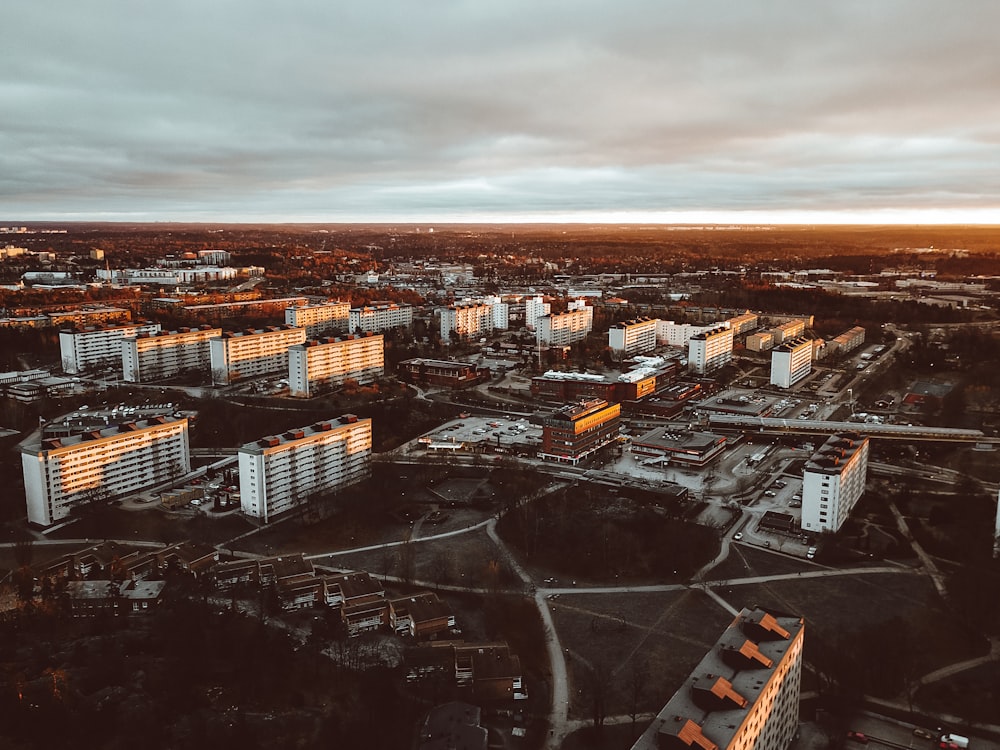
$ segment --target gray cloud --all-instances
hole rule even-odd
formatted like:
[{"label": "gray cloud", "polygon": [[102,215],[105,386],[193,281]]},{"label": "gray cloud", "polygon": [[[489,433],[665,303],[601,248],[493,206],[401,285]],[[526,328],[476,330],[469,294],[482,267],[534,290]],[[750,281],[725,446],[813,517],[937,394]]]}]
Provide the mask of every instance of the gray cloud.
[{"label": "gray cloud", "polygon": [[53,0],[8,9],[7,39],[0,51],[0,206],[9,218],[294,219],[345,220],[610,211],[976,209],[999,222],[1000,128],[1000,60],[994,52],[1000,5],[969,1],[891,0],[821,4],[771,0],[752,3],[639,1],[617,3],[430,0],[427,4],[388,0],[378,4],[215,0],[144,4],[107,0],[85,4]]}]

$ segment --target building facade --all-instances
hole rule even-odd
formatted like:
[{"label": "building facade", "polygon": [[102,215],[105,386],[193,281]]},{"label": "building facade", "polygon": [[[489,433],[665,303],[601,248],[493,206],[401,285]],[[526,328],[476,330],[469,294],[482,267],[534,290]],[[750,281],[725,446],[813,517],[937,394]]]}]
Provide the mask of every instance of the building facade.
[{"label": "building facade", "polygon": [[320,422],[310,426],[267,437],[240,447],[238,454],[242,512],[265,523],[274,517],[308,502],[309,498],[319,493],[328,493],[358,482],[369,476],[372,445],[371,420],[345,415],[336,420]]},{"label": "building facade", "polygon": [[121,342],[121,354],[124,381],[140,383],[163,379],[184,372],[197,372],[209,375],[211,367],[210,339],[221,336],[222,329],[204,326],[196,329],[184,328],[170,332],[161,331],[153,334],[143,333],[133,336],[124,337]]},{"label": "building facade", "polygon": [[802,497],[802,531],[833,534],[839,530],[864,492],[867,476],[869,441],[866,436],[851,433],[831,436],[810,459],[804,466]]},{"label": "building facade", "polygon": [[413,321],[413,309],[411,305],[399,303],[383,303],[349,309],[349,329],[350,333],[367,332],[380,332],[396,328],[411,328]]},{"label": "building facade", "polygon": [[399,373],[410,382],[419,383],[425,385],[435,385],[456,388],[464,388],[489,380],[491,372],[488,368],[480,368],[473,364],[461,362],[420,358],[416,358],[400,362]]},{"label": "building facade", "polygon": [[551,310],[551,304],[545,301],[543,296],[538,295],[524,299],[524,323],[526,328],[530,331],[536,330],[538,318],[550,314]]},{"label": "building facade", "polygon": [[328,302],[290,307],[285,309],[285,323],[292,326],[305,328],[310,338],[318,338],[322,336],[334,335],[348,331],[350,322],[350,303],[345,301],[332,301]]},{"label": "building facade", "polygon": [[770,330],[775,344],[780,344],[790,339],[802,336],[805,332],[807,320],[802,319],[794,319],[776,326]]},{"label": "building facade", "polygon": [[112,500],[153,487],[189,472],[191,468],[187,418],[155,418],[117,425],[72,436],[42,439],[41,443],[23,445],[20,449],[29,523],[48,526],[69,516],[75,506]]},{"label": "building facade", "polygon": [[749,333],[757,329],[759,325],[759,316],[748,310],[741,314],[730,318],[728,322],[734,333],[734,337]]},{"label": "building facade", "polygon": [[769,613],[756,608],[742,610],[680,688],[670,699],[641,737],[632,745],[632,750],[787,750],[798,729],[804,630],[804,620],[799,617]]},{"label": "building facade", "polygon": [[604,446],[616,441],[620,434],[620,403],[610,403],[603,399],[595,398],[583,400],[578,403],[566,406],[544,420],[542,442],[539,458],[575,464]]},{"label": "building facade", "polygon": [[695,334],[688,341],[688,367],[691,372],[702,375],[710,373],[726,365],[731,361],[733,349],[733,331],[727,325],[723,324]]},{"label": "building facade", "polygon": [[679,347],[686,347],[690,338],[695,335],[710,330],[716,326],[697,325],[688,323],[677,323],[671,320],[658,319],[656,325],[657,344]]},{"label": "building facade", "polygon": [[639,354],[643,354],[653,351],[657,344],[657,320],[650,318],[639,318],[632,320],[616,323],[611,325],[608,332],[608,346],[617,357],[626,358]]},{"label": "building facade", "polygon": [[831,352],[835,352],[846,353],[864,344],[866,335],[866,330],[864,327],[856,326],[841,334],[828,342],[828,345],[832,345]]},{"label": "building facade", "polygon": [[88,328],[77,330],[63,330],[59,332],[60,353],[63,371],[68,374],[79,374],[93,368],[112,367],[116,369],[122,364],[122,341],[125,337],[136,336],[140,334],[154,334],[160,331],[159,323],[140,323]]},{"label": "building facade", "polygon": [[288,348],[288,372],[289,392],[290,396],[307,398],[319,391],[343,386],[349,378],[360,384],[370,384],[384,375],[384,340],[381,334],[358,335],[349,335],[342,337],[308,341]]},{"label": "building facade", "polygon": [[593,321],[593,309],[580,301],[577,305],[563,313],[558,313],[541,316],[536,320],[536,341],[539,346],[567,346],[575,342],[586,338],[592,329]]},{"label": "building facade", "polygon": [[287,326],[276,326],[263,329],[238,332],[225,332],[221,336],[210,340],[210,361],[213,385],[226,385],[244,379],[285,372],[288,367],[288,347],[306,342],[306,329]]},{"label": "building facade", "polygon": [[789,388],[807,376],[811,372],[813,357],[813,341],[805,336],[788,340],[773,349],[771,355],[771,366],[770,383],[781,388]]},{"label": "building facade", "polygon": [[441,310],[440,331],[442,342],[448,343],[453,333],[462,338],[476,337],[493,333],[494,327],[493,311],[490,305],[480,302],[467,302],[448,306]]}]

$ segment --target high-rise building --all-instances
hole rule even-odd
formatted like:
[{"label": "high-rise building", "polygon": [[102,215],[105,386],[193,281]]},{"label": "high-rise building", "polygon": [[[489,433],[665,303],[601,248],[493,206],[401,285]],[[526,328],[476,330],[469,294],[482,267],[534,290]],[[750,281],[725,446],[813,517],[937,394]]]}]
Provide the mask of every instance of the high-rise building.
[{"label": "high-rise building", "polygon": [[258,440],[240,447],[238,453],[240,480],[241,508],[244,513],[265,523],[282,513],[304,505],[315,495],[335,491],[366,478],[369,474],[372,443],[371,420],[345,415],[336,420],[325,421]]},{"label": "high-rise building", "polygon": [[803,470],[802,509],[801,527],[803,531],[818,533],[834,533],[838,531],[864,492],[866,483],[869,448],[869,438],[853,433],[832,435],[806,463]]},{"label": "high-rise building", "polygon": [[210,340],[212,383],[218,385],[226,385],[243,379],[284,372],[288,369],[288,347],[303,343],[306,339],[306,329],[287,326],[275,326],[263,329],[224,333],[219,337]]},{"label": "high-rise building", "polygon": [[97,327],[90,327],[78,330],[63,330],[59,332],[60,353],[63,371],[68,374],[80,374],[91,368],[111,367],[116,369],[122,365],[122,340],[126,337],[142,334],[153,334],[160,331],[160,324],[144,322]]},{"label": "high-rise building", "polygon": [[656,347],[657,341],[657,320],[649,318],[639,318],[613,324],[609,327],[608,338],[608,344],[613,353],[624,358],[653,351]]},{"label": "high-rise building", "polygon": [[781,388],[789,388],[804,378],[811,372],[814,348],[812,340],[804,336],[786,340],[774,348],[771,355],[771,366],[770,383]]},{"label": "high-rise building", "polygon": [[75,506],[118,498],[153,487],[190,472],[190,457],[187,418],[170,418],[161,416],[64,437],[44,439],[39,443],[21,445],[21,455],[29,523],[47,526],[68,517]]},{"label": "high-rise building", "polygon": [[616,440],[620,434],[620,419],[621,405],[598,398],[590,398],[562,408],[543,421],[543,436],[539,458],[575,464],[604,446]]},{"label": "high-rise building", "polygon": [[575,342],[586,338],[592,329],[593,321],[593,308],[585,304],[582,300],[570,302],[571,308],[563,313],[557,313],[540,316],[536,321],[536,341],[541,346],[567,346]]},{"label": "high-rise building", "polygon": [[351,308],[349,312],[349,332],[353,333],[364,332],[380,332],[396,328],[411,328],[413,321],[413,309],[411,305],[403,303],[373,303],[372,305],[355,308]]},{"label": "high-rise building", "polygon": [[484,303],[490,307],[493,320],[492,327],[495,330],[506,330],[509,328],[510,312],[510,305],[499,296],[492,295],[484,298]]},{"label": "high-rise building", "polygon": [[711,330],[718,325],[697,325],[689,323],[676,323],[671,320],[658,319],[656,323],[657,344],[679,347],[686,347],[691,336]]},{"label": "high-rise building", "polygon": [[349,378],[360,384],[369,384],[384,375],[384,340],[381,334],[366,334],[307,341],[288,348],[289,365],[288,374],[289,394],[294,397],[308,398],[319,390],[342,386]]},{"label": "high-rise building", "polygon": [[550,314],[551,310],[551,304],[544,301],[544,297],[540,295],[526,298],[524,302],[525,308],[525,327],[530,331],[536,330],[537,322],[540,317]]},{"label": "high-rise building", "polygon": [[121,341],[121,353],[124,381],[141,383],[162,379],[186,372],[211,373],[210,339],[221,336],[222,329],[203,326],[195,329],[185,328],[170,332],[143,333],[133,336],[124,337]]},{"label": "high-rise building", "polygon": [[631,750],[785,750],[794,738],[798,727],[804,622],[800,617],[769,613],[757,608],[742,610],[676,693],[671,697],[650,726],[634,744]]},{"label": "high-rise building", "polygon": [[728,364],[732,360],[733,344],[733,330],[726,324],[721,324],[707,330],[695,334],[688,339],[688,367],[691,372],[702,375],[710,373]]},{"label": "high-rise building", "polygon": [[318,338],[322,336],[334,335],[348,331],[350,322],[350,303],[345,301],[331,301],[318,304],[309,304],[285,308],[285,323],[292,326],[305,328],[310,338]]},{"label": "high-rise building", "polygon": [[440,331],[442,341],[448,343],[453,332],[462,338],[477,337],[493,332],[494,326],[493,310],[490,305],[480,302],[464,302],[446,307],[441,310]]}]

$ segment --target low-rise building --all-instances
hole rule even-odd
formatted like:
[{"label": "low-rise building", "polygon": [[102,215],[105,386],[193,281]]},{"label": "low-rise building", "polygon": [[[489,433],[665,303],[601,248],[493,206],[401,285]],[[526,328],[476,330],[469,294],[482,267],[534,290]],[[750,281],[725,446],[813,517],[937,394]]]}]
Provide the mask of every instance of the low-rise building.
[{"label": "low-rise building", "polygon": [[464,388],[488,381],[491,375],[491,371],[471,363],[421,358],[402,361],[399,366],[399,371],[402,377],[409,382],[425,385],[431,385],[455,388]]},{"label": "low-rise building", "polygon": [[728,443],[725,436],[704,432],[697,432],[666,427],[657,427],[631,440],[631,450],[634,456],[684,466],[705,466],[724,451]]}]

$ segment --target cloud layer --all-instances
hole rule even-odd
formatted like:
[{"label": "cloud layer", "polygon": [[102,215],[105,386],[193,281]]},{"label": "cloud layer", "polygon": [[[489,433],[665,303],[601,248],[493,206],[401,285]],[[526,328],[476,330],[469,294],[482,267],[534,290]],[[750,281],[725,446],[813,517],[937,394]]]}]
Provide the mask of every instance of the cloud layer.
[{"label": "cloud layer", "polygon": [[598,215],[673,216],[865,211],[978,217],[1000,223],[1000,56],[995,54],[1000,3],[915,0],[823,3],[636,0],[622,2],[437,0],[354,3],[171,0],[167,3],[49,1],[8,8],[5,41],[0,48],[0,211],[5,219],[364,220],[582,217]]}]

